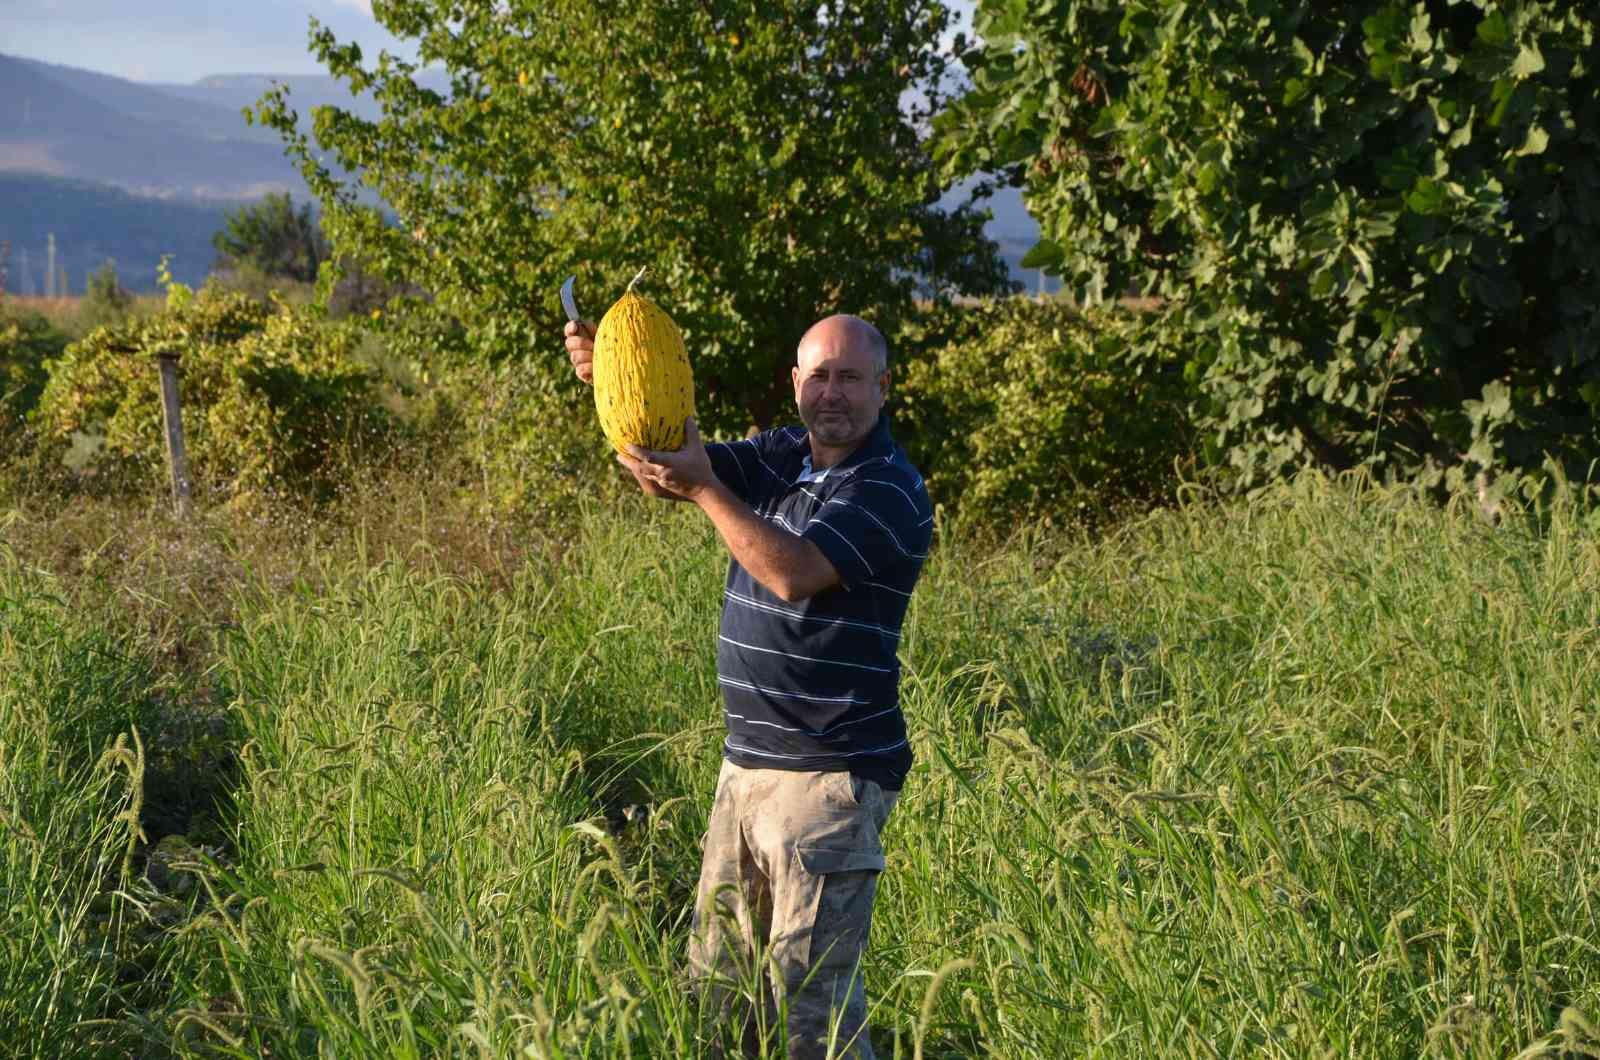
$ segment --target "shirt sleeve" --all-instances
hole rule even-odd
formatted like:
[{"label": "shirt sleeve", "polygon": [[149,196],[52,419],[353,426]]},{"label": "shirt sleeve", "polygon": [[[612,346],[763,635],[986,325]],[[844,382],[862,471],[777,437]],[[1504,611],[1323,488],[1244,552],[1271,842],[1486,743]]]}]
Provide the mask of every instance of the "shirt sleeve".
[{"label": "shirt sleeve", "polygon": [[851,476],[828,496],[802,531],[801,538],[813,542],[834,566],[846,588],[883,575],[884,571],[900,563],[921,563],[926,557],[932,530],[932,510],[920,481],[890,469],[875,470]]},{"label": "shirt sleeve", "polygon": [[754,465],[758,454],[751,442],[743,441],[732,443],[714,442],[706,443],[705,447],[713,469],[719,480],[747,504],[752,503],[752,483],[755,479],[754,468],[747,465]]}]

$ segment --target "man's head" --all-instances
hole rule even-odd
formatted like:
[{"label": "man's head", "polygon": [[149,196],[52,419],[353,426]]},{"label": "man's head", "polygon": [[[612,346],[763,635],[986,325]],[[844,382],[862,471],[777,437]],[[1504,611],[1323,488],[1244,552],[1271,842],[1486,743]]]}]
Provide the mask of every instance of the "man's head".
[{"label": "man's head", "polygon": [[792,372],[796,401],[801,419],[817,443],[830,448],[854,447],[871,432],[882,407],[889,376],[887,342],[877,328],[858,317],[842,314],[826,317],[808,329],[797,347],[797,364]]}]

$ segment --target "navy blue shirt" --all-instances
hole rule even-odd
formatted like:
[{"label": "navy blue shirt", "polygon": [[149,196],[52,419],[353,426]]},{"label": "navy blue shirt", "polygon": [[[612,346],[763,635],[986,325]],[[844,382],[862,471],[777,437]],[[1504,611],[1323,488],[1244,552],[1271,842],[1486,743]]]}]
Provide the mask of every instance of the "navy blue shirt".
[{"label": "navy blue shirt", "polygon": [[735,560],[727,577],[718,648],[718,679],[723,690],[727,730],[724,757],[742,767],[853,772],[898,791],[911,765],[911,754],[898,697],[899,665],[896,653],[905,612],[931,541],[933,514],[922,478],[890,435],[883,416],[853,454],[829,469],[813,470],[805,428],[772,429],[744,441],[706,445],[717,477],[767,521],[816,545],[836,569],[843,583],[793,604],[768,591]]}]

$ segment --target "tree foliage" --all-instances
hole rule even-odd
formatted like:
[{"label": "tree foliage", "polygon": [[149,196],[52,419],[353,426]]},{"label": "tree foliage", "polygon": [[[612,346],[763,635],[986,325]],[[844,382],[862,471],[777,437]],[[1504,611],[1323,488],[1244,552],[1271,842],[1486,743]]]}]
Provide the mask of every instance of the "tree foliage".
[{"label": "tree foliage", "polygon": [[1128,341],[1144,334],[1138,314],[1113,307],[1082,313],[1063,301],[1008,298],[932,312],[909,326],[904,339],[932,347],[898,374],[888,400],[896,435],[916,456],[940,515],[941,531],[1004,533],[1020,526],[1104,524],[1131,511],[1172,501],[1182,465],[1190,462],[1197,446],[1187,418],[1195,387],[1184,376],[1184,350],[1175,347],[1130,367],[1121,356]]},{"label": "tree foliage", "polygon": [[69,339],[43,316],[35,312],[19,310],[0,301],[0,443],[6,442],[10,434],[20,429],[24,418],[34,409],[48,377],[46,363],[61,353]]},{"label": "tree foliage", "polygon": [[[418,85],[418,66],[387,54],[366,65],[358,47],[313,24],[312,49],[333,75],[382,103],[379,121],[325,106],[314,113],[314,143],[296,132],[290,98],[280,89],[264,97],[257,116],[280,130],[323,206],[335,243],[396,282],[414,284],[432,295],[414,305],[429,343],[445,341],[498,358],[536,354],[547,371],[562,372],[556,290],[565,275],[578,274],[581,307],[597,319],[640,266],[651,267],[645,286],[681,325],[695,360],[701,417],[722,430],[769,422],[788,404],[788,366],[801,331],[822,314],[843,310],[869,314],[888,332],[924,290],[995,291],[1007,285],[1004,269],[974,209],[942,212],[932,206],[941,191],[924,140],[948,60],[937,45],[949,18],[940,0],[771,0],[512,0],[379,0],[372,13],[392,34],[416,40],[420,61],[449,72],[448,96]],[[389,227],[351,209],[357,190],[339,171],[354,172],[397,213],[401,224]]]},{"label": "tree foliage", "polygon": [[1027,262],[1062,276],[1091,302],[1135,289],[1162,300],[1151,341],[1187,341],[1208,398],[1200,413],[1243,487],[1312,463],[1458,487],[1540,467],[1546,453],[1578,476],[1600,452],[1600,262],[1600,89],[1595,74],[1596,3],[1454,0],[1345,3],[1147,0],[980,0],[976,24],[984,42],[965,55],[975,89],[940,118],[939,149],[947,174],[994,169],[1019,182],[1044,235]]},{"label": "tree foliage", "polygon": [[212,241],[217,254],[217,267],[224,268],[247,264],[267,275],[308,283],[317,280],[321,265],[329,256],[328,242],[308,202],[296,210],[290,193],[269,193],[260,202],[243,206],[227,215],[224,228],[215,233]]},{"label": "tree foliage", "polygon": [[283,305],[273,306],[210,283],[195,293],[173,283],[165,312],[101,328],[69,346],[52,365],[36,412],[42,434],[62,449],[78,434],[100,440],[88,463],[105,488],[148,489],[165,474],[162,402],[156,355],[164,350],[179,352],[186,447],[197,486],[212,496],[238,501],[272,491],[301,497],[326,498],[337,492],[364,458],[382,454],[392,441],[393,421],[379,399],[377,374],[358,357],[362,333],[350,322],[330,322]]},{"label": "tree foliage", "polygon": [[88,329],[122,321],[128,316],[134,305],[133,295],[123,286],[113,260],[107,259],[89,275],[86,284],[86,295],[80,310],[80,316]]}]

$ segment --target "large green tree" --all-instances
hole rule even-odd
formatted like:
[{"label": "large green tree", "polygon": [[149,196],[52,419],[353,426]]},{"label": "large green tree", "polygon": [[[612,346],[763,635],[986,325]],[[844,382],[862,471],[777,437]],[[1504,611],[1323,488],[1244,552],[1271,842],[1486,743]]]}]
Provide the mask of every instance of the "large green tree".
[{"label": "large green tree", "polygon": [[283,277],[302,282],[317,280],[321,265],[328,257],[328,243],[308,202],[296,210],[289,192],[270,193],[258,202],[244,205],[226,214],[224,227],[213,235],[212,244],[217,253],[216,266],[223,268],[248,263],[268,276]]},{"label": "large green tree", "polygon": [[[793,346],[806,326],[829,311],[860,311],[890,331],[921,294],[1006,290],[1006,273],[976,211],[936,209],[941,189],[925,146],[930,116],[943,105],[945,7],[937,0],[447,0],[375,0],[373,16],[397,36],[415,40],[421,66],[384,54],[368,65],[359,50],[313,24],[311,49],[335,76],[382,103],[382,117],[370,122],[344,109],[318,108],[309,139],[296,133],[290,97],[280,90],[264,98],[257,114],[282,132],[320,200],[337,246],[394,280],[427,290],[408,316],[431,324],[426,337],[494,356],[537,356],[559,373],[557,286],[575,272],[584,312],[598,318],[640,266],[651,267],[644,286],[682,326],[695,362],[701,417],[722,430],[770,422],[784,411]],[[355,192],[339,170],[358,174],[399,216],[395,227],[350,209]],[[432,91],[418,77],[422,66],[449,74],[449,92]]]},{"label": "large green tree", "polygon": [[1200,413],[1243,487],[1312,463],[1332,470],[1368,465],[1384,475],[1455,486],[1515,481],[1551,455],[1572,474],[1586,474],[1600,441],[1600,87],[1594,66],[1600,3],[1503,0],[1319,3],[1254,0],[979,0],[976,26],[983,41],[965,56],[975,89],[940,118],[939,150],[948,175],[991,169],[1018,183],[1044,234],[1029,261],[1065,278],[1090,302],[1136,290],[1159,299],[1150,335],[1189,342],[1208,397]]}]

